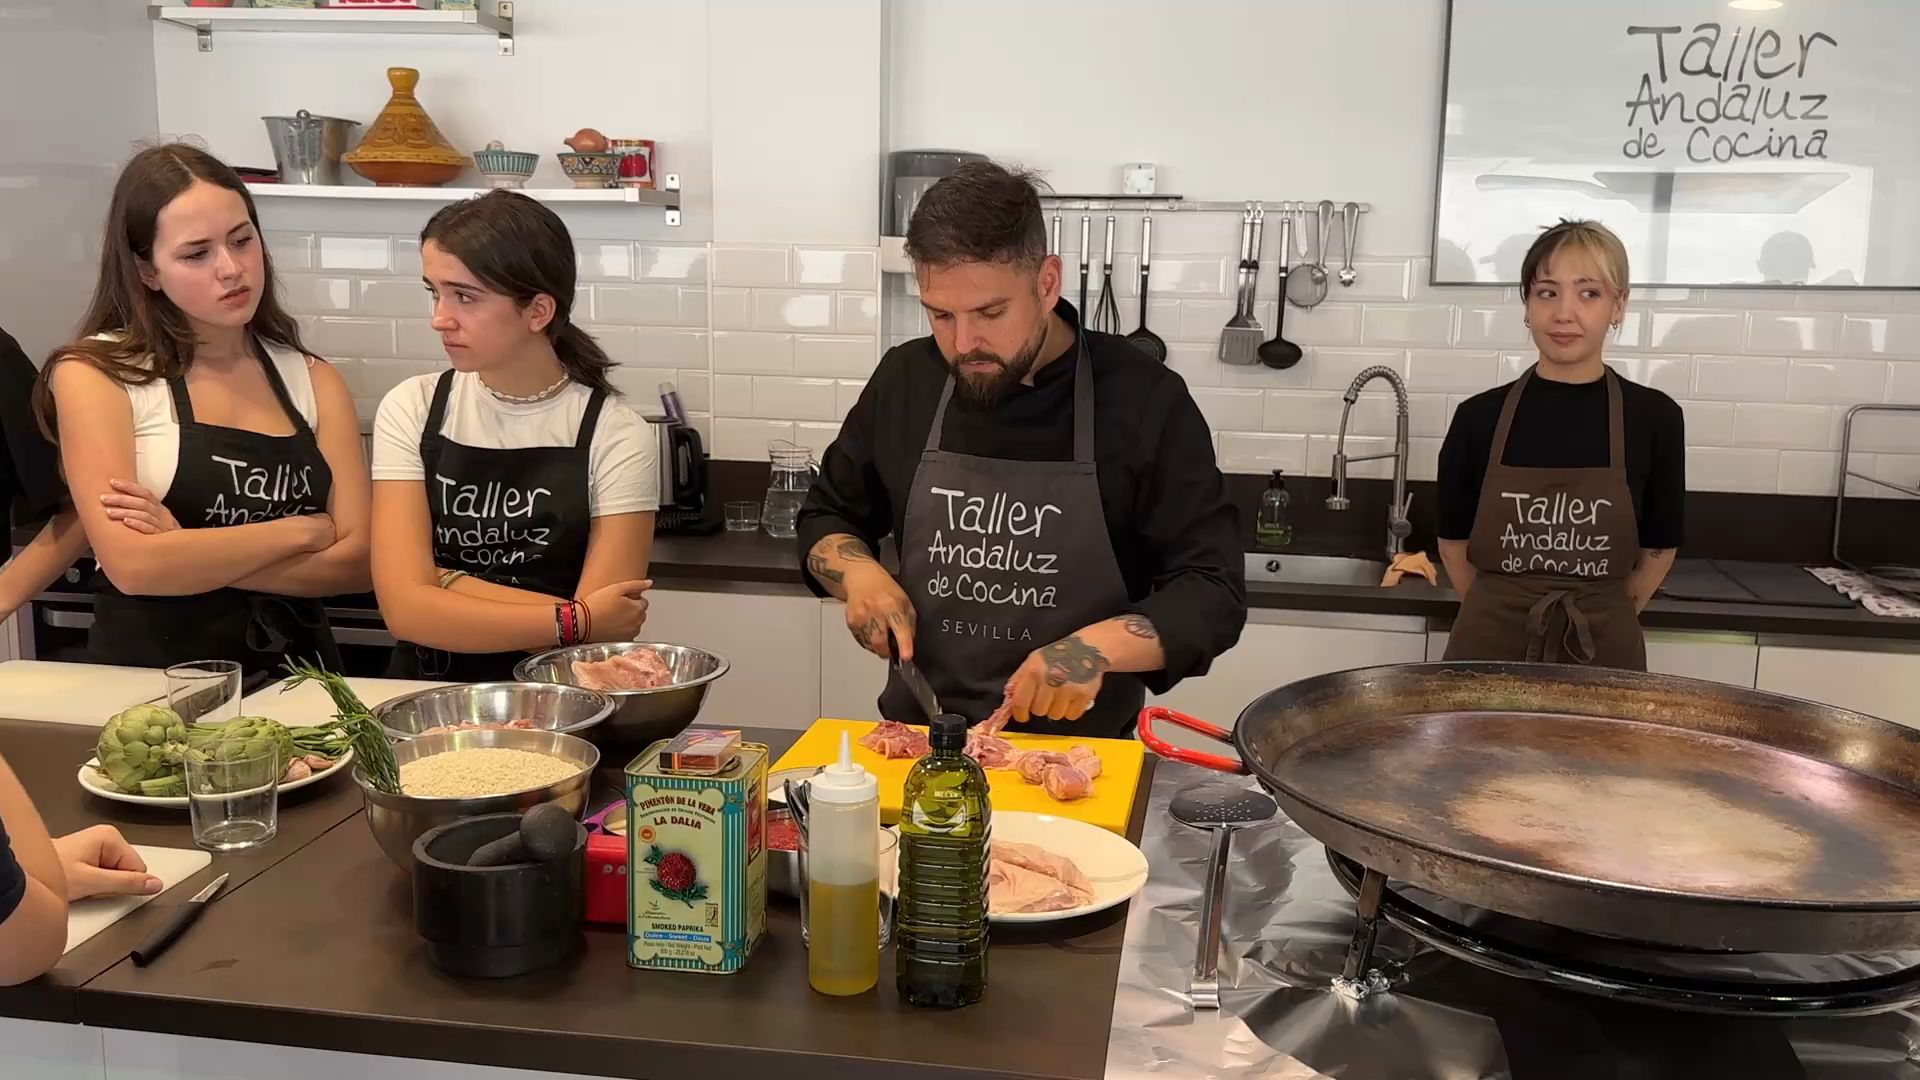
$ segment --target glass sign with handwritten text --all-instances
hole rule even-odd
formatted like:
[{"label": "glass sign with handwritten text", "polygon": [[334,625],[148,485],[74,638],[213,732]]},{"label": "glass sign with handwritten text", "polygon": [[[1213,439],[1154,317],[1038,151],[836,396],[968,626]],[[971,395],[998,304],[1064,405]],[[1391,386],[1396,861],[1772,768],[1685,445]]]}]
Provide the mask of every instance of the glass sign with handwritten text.
[{"label": "glass sign with handwritten text", "polygon": [[1451,0],[1432,269],[1435,284],[1518,283],[1521,258],[1540,228],[1564,217],[1600,220],[1627,244],[1635,285],[1920,288],[1920,3],[1913,0],[1783,0],[1771,10],[1746,10],[1721,0]]}]

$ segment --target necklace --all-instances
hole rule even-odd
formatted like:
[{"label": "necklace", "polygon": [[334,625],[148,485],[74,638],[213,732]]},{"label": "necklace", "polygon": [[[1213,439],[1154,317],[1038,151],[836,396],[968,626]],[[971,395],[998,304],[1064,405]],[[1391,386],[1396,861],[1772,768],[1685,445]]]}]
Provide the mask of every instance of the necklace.
[{"label": "necklace", "polygon": [[570,381],[570,376],[563,372],[559,379],[548,387],[531,395],[523,396],[510,395],[500,391],[487,384],[483,377],[480,381],[490,394],[499,401],[512,404],[533,404],[545,401],[557,395]]}]

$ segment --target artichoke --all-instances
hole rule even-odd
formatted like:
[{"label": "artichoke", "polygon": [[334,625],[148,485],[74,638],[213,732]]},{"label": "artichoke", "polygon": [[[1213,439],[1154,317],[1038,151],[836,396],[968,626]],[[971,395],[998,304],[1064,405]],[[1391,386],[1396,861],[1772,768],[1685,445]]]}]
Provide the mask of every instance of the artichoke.
[{"label": "artichoke", "polygon": [[216,762],[238,761],[261,756],[270,751],[276,752],[279,772],[283,772],[295,754],[293,734],[283,725],[266,717],[242,716],[221,725],[198,725],[187,728],[187,741],[190,748]]},{"label": "artichoke", "polygon": [[120,790],[128,794],[147,794],[142,789],[142,782],[181,778],[188,735],[185,725],[175,711],[162,706],[143,704],[133,706],[113,716],[102,729],[96,747],[101,772]]}]

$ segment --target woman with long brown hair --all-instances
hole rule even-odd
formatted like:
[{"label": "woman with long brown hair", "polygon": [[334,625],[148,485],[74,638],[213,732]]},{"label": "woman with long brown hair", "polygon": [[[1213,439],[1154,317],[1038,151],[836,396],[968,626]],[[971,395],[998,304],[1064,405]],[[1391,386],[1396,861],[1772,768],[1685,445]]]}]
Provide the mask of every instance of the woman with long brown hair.
[{"label": "woman with long brown hair", "polygon": [[98,662],[157,667],[205,657],[238,660],[255,683],[276,672],[289,654],[339,664],[318,598],[366,589],[369,490],[354,403],[341,375],[302,346],[295,320],[280,307],[254,203],[236,172],[192,146],[169,143],[137,153],[118,178],[108,214],[98,284],[76,341],[56,350],[40,374],[35,400],[48,433],[57,439],[68,489],[101,570],[89,650]]},{"label": "woman with long brown hair", "polygon": [[631,639],[644,622],[646,575],[658,499],[655,446],[646,424],[620,401],[607,376],[614,362],[570,317],[576,290],[576,260],[569,232],[552,210],[525,195],[498,191],[436,212],[421,234],[424,277],[451,370],[411,378],[387,394],[377,413],[374,448],[375,587],[386,624],[400,640],[390,674],[469,681],[508,679],[515,663],[530,651],[579,642]]}]

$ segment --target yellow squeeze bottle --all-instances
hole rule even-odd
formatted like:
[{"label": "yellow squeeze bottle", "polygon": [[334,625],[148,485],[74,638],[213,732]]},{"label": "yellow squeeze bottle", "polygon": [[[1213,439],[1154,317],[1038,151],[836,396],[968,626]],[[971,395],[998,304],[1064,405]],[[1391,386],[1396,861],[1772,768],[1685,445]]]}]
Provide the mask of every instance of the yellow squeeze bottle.
[{"label": "yellow squeeze bottle", "polygon": [[863,994],[877,985],[879,962],[879,802],[877,777],[852,761],[849,735],[842,733],[839,761],[814,776],[808,784],[808,820],[806,834],[808,877],[807,927],[809,944],[808,965],[810,986],[819,992],[840,996]]}]

